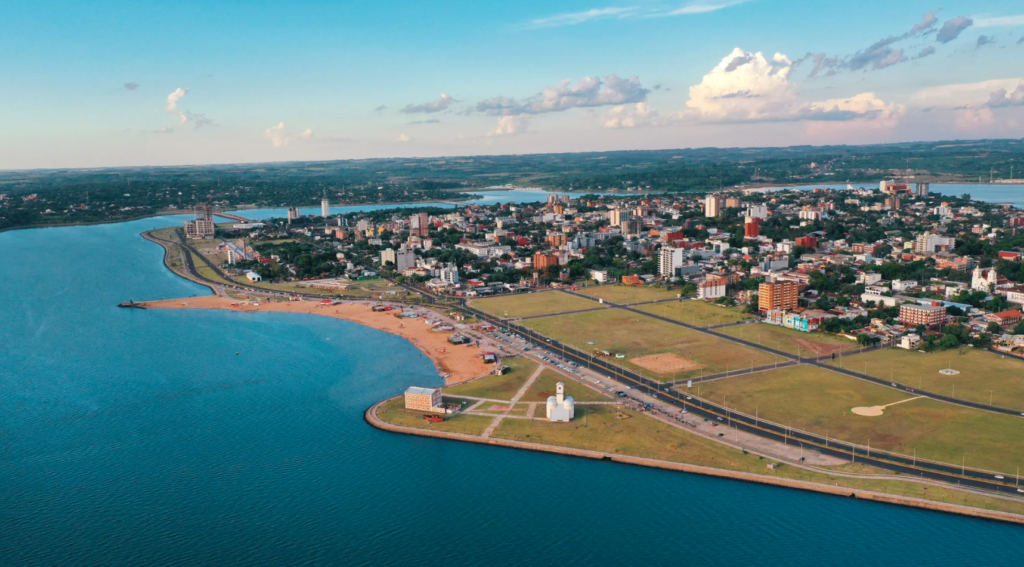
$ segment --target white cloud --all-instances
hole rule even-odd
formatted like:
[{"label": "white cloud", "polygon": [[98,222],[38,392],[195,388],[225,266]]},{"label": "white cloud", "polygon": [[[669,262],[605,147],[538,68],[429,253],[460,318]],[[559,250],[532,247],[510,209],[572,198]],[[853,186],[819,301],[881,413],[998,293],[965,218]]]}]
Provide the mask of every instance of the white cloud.
[{"label": "white cloud", "polygon": [[994,113],[988,108],[980,109],[962,109],[956,111],[955,127],[959,130],[964,130],[968,131],[987,128],[994,123]]},{"label": "white cloud", "polygon": [[441,93],[440,97],[433,101],[416,105],[410,104],[400,110],[401,113],[411,114],[414,113],[433,113],[445,110],[455,101],[451,96],[446,93]]},{"label": "white cloud", "polygon": [[1008,15],[1010,16],[990,17],[973,17],[975,26],[980,28],[999,27],[1013,27],[1024,26],[1024,15]]},{"label": "white cloud", "polygon": [[955,40],[963,31],[972,26],[974,22],[970,17],[958,16],[944,23],[936,35],[936,41],[944,44]]},{"label": "white cloud", "polygon": [[911,95],[909,102],[915,106],[923,108],[942,108],[947,109],[981,107],[991,104],[993,94],[1001,91],[1007,93],[1019,91],[1018,85],[1024,78],[1010,78],[1008,79],[998,79],[972,83],[951,84],[925,88]]},{"label": "white cloud", "polygon": [[709,13],[746,3],[751,0],[734,0],[730,1],[721,2],[693,3],[677,9],[671,10],[663,14],[665,16],[691,15]]},{"label": "white cloud", "polygon": [[611,18],[621,18],[637,10],[637,7],[609,7],[586,10],[578,12],[566,13],[556,15],[532,20],[522,27],[526,29],[533,29],[568,26],[575,25],[595,20]]},{"label": "white cloud", "polygon": [[287,128],[284,122],[279,122],[278,124],[265,130],[265,137],[269,139],[274,147],[284,147],[288,145],[293,141],[298,140],[310,140],[313,136],[313,130],[308,128],[297,136],[289,136],[287,133]]},{"label": "white cloud", "polygon": [[496,129],[488,133],[488,136],[504,136],[517,135],[525,132],[529,127],[531,121],[529,116],[520,115],[516,116],[502,116],[498,118],[497,123],[498,125]]},{"label": "white cloud", "polygon": [[399,134],[398,141],[403,143],[412,141],[411,140],[411,138],[407,135],[403,133],[403,134]]},{"label": "white cloud", "polygon": [[188,88],[183,89],[179,87],[167,96],[166,103],[166,111],[171,112],[177,110],[180,100],[188,94],[189,90]]},{"label": "white cloud", "polygon": [[752,53],[736,48],[697,84],[691,87],[685,111],[674,117],[686,120],[737,122],[799,121],[824,122],[858,122],[858,127],[892,128],[906,109],[901,105],[884,102],[872,93],[862,93],[851,97],[809,102],[802,101],[799,96],[799,85],[789,79],[793,64],[785,54],[777,53],[769,60],[760,52]]},{"label": "white cloud", "polygon": [[605,115],[603,126],[610,129],[643,127],[648,126],[655,126],[659,124],[659,115],[657,111],[650,109],[649,105],[645,102],[641,102],[634,105],[622,105],[611,108]]},{"label": "white cloud", "polygon": [[569,80],[564,80],[553,86],[546,86],[541,93],[527,98],[521,103],[512,98],[500,96],[479,102],[475,107],[476,111],[492,115],[504,115],[537,114],[562,111],[574,108],[594,107],[643,102],[650,91],[641,85],[638,77],[622,78],[615,74],[607,74],[603,78],[593,77],[586,77],[574,84]]}]

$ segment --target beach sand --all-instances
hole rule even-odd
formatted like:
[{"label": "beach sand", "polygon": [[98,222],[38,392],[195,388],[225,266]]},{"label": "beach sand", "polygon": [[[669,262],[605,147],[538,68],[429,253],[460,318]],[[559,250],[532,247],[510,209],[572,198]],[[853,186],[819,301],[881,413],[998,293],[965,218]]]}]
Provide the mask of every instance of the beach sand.
[{"label": "beach sand", "polygon": [[[220,296],[206,296],[145,302],[141,306],[153,309],[217,309],[241,312],[272,312],[313,314],[346,320],[400,336],[408,340],[432,360],[440,373],[449,374],[445,381],[449,385],[478,377],[493,369],[493,365],[485,364],[480,356],[481,348],[450,344],[447,340],[451,333],[431,331],[423,318],[397,318],[393,312],[373,312],[370,306],[359,302],[344,303],[336,305],[325,305],[315,301],[261,302],[257,305]],[[417,308],[434,320],[441,318],[436,313]]]}]

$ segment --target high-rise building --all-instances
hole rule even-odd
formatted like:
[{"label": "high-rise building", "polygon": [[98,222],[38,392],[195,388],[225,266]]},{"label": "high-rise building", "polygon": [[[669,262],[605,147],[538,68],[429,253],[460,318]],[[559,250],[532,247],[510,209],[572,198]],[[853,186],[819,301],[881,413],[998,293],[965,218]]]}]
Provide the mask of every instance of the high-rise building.
[{"label": "high-rise building", "polygon": [[424,237],[428,236],[429,232],[429,218],[428,214],[424,212],[412,214],[409,220],[410,234],[413,235]]},{"label": "high-rise building", "polygon": [[710,194],[705,197],[705,217],[710,218],[718,217],[723,211],[724,200],[723,197],[717,194]]},{"label": "high-rise building", "polygon": [[289,207],[287,210],[287,219],[289,223],[297,219],[301,216],[298,207]]},{"label": "high-rise building", "polygon": [[744,227],[744,234],[746,238],[757,238],[760,234],[760,219],[757,217],[746,217]]},{"label": "high-rise building", "polygon": [[754,217],[759,219],[764,220],[768,218],[768,207],[765,205],[753,205],[748,207],[746,211],[746,217]]},{"label": "high-rise building", "polygon": [[616,208],[609,211],[609,217],[611,226],[621,226],[622,222],[626,220],[630,217],[630,213]]},{"label": "high-rise building", "polygon": [[945,307],[938,305],[925,305],[906,303],[900,306],[899,321],[904,325],[913,327],[919,325],[924,325],[927,327],[941,325],[945,323],[947,318],[947,313]]},{"label": "high-rise building", "polygon": [[796,282],[766,282],[759,285],[759,311],[764,312],[776,310],[787,310],[796,308],[798,306],[799,286]]},{"label": "high-rise building", "polygon": [[326,197],[321,200],[321,216],[325,218],[330,217],[330,208],[329,201]]},{"label": "high-rise building", "polygon": [[930,184],[926,182],[920,182],[916,184],[916,194],[919,196],[928,196],[930,188]]},{"label": "high-rise building", "polygon": [[395,270],[399,272],[415,266],[415,256],[414,252],[403,244],[398,250],[387,248],[381,252],[381,265],[391,262],[395,266]]},{"label": "high-rise building", "polygon": [[213,219],[212,208],[209,203],[203,203],[196,206],[194,210],[194,219],[185,222],[184,227],[186,238],[212,238],[215,234],[215,222]]},{"label": "high-rise building", "polygon": [[533,260],[533,268],[536,270],[540,270],[552,266],[558,266],[558,255],[541,252],[535,252]]},{"label": "high-rise building", "polygon": [[684,257],[685,249],[681,248],[676,248],[665,246],[661,248],[659,255],[659,274],[663,277],[671,277],[675,276],[676,269],[684,263]]},{"label": "high-rise building", "polygon": [[741,202],[739,198],[735,197],[728,197],[725,201],[725,208],[737,208],[741,207]]}]

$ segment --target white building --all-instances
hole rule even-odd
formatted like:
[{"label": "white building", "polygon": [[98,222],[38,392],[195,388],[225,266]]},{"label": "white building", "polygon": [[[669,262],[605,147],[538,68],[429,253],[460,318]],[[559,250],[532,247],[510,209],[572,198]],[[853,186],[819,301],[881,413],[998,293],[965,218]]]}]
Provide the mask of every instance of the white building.
[{"label": "white building", "polygon": [[436,273],[436,277],[448,285],[455,285],[459,283],[459,277],[458,270],[454,263],[449,263],[439,268]]},{"label": "white building", "polygon": [[984,270],[977,266],[972,273],[972,281],[971,288],[976,291],[991,292],[995,287],[998,280],[998,275],[995,268]]},{"label": "white building", "polygon": [[704,300],[714,300],[726,296],[726,279],[721,277],[712,275],[697,285],[698,294],[698,298]]},{"label": "white building", "polygon": [[684,257],[685,249],[681,248],[675,248],[666,246],[661,248],[659,255],[659,274],[664,277],[674,277],[676,274],[676,269],[684,263]]},{"label": "white building", "polygon": [[590,278],[599,283],[606,283],[608,280],[608,274],[607,270],[601,270],[591,269],[589,272]]},{"label": "white building", "polygon": [[747,208],[745,215],[748,217],[761,219],[762,220],[766,220],[768,217],[768,207],[765,205],[754,205]]},{"label": "white building", "polygon": [[321,216],[325,218],[330,216],[330,211],[329,200],[325,197],[321,202]]},{"label": "white building", "polygon": [[930,233],[926,233],[919,235],[914,241],[914,252],[934,252],[938,249],[948,249],[955,246],[955,239],[950,237],[945,237]]},{"label": "white building", "polygon": [[705,217],[709,218],[713,218],[717,217],[721,214],[724,207],[724,198],[717,194],[710,194],[705,197]]},{"label": "white building", "polygon": [[395,270],[400,272],[415,266],[415,256],[414,252],[403,244],[397,251],[390,248],[385,249],[381,253],[381,264],[383,265],[389,262],[394,263]]},{"label": "white building", "polygon": [[259,274],[255,272],[250,270],[245,273],[246,277],[252,282],[258,282],[262,280],[262,278]]},{"label": "white building", "polygon": [[564,391],[564,383],[559,381],[556,385],[556,395],[548,397],[546,404],[546,417],[551,421],[558,421],[567,422],[572,420],[574,416],[574,399],[570,396],[565,396]]}]

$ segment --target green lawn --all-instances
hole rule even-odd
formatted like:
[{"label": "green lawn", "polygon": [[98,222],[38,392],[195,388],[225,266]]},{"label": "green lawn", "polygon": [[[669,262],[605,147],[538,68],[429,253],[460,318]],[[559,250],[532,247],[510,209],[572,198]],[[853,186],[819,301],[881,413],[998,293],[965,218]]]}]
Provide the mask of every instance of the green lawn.
[{"label": "green lawn", "polygon": [[[860,355],[844,357],[842,363],[844,367],[917,388],[945,395],[954,395],[958,398],[986,404],[991,403],[996,406],[1024,410],[1024,360],[967,347],[962,355],[957,350],[923,353],[894,348]],[[960,374],[952,376],[941,375],[938,371],[947,368],[958,370]],[[838,366],[839,360],[832,363]]]},{"label": "green lawn", "polygon": [[560,381],[564,383],[566,395],[571,396],[577,401],[609,401],[609,398],[592,389],[549,369],[545,369],[525,394],[521,401],[528,402],[546,402],[547,398],[555,394],[555,384]]},{"label": "green lawn", "polygon": [[446,421],[441,423],[429,422],[424,419],[424,413],[411,411],[404,409],[404,398],[400,396],[383,404],[378,410],[378,416],[384,421],[396,425],[417,428],[475,435],[481,435],[492,421],[490,417],[458,414],[449,417]]},{"label": "green lawn", "polygon": [[637,307],[639,310],[692,325],[704,327],[738,322],[753,319],[751,315],[745,313],[740,309],[718,305],[700,300],[683,299],[679,301],[645,305]]},{"label": "green lawn", "polygon": [[720,333],[739,338],[795,355],[799,355],[804,357],[828,355],[832,353],[846,352],[862,348],[856,342],[833,335],[820,332],[807,333],[779,326],[762,323],[753,323],[717,329]]},{"label": "green lawn", "polygon": [[[620,353],[627,356],[623,359],[612,358],[608,360],[657,379],[667,381],[761,365],[776,361],[773,355],[696,331],[620,309],[610,309],[600,311],[527,320],[522,323],[539,332],[585,351],[604,349],[613,354]],[[685,372],[660,375],[629,362],[631,358],[654,353],[671,353],[695,361],[704,367]],[[594,341],[595,345],[587,345],[588,341]]]},{"label": "green lawn", "polygon": [[[575,419],[568,423],[552,423],[542,419],[526,420],[503,420],[494,433],[494,437],[679,462],[838,486],[863,489],[1020,514],[1024,512],[1024,502],[1012,502],[946,488],[899,481],[847,478],[785,465],[774,471],[766,470],[769,461],[665,424],[645,415],[629,410],[618,410],[611,406],[577,406]],[[847,465],[835,468],[845,472],[851,465]],[[617,415],[628,417],[618,420]]]},{"label": "green lawn", "polygon": [[595,302],[558,291],[546,291],[548,292],[518,294],[473,300],[471,305],[476,308],[498,317],[519,317],[529,317],[541,315],[549,315],[580,310],[602,307]]},{"label": "green lawn", "polygon": [[623,304],[657,300],[675,298],[680,294],[679,289],[669,290],[661,288],[646,286],[604,285],[578,289],[579,293],[614,303]]},{"label": "green lawn", "polygon": [[443,390],[446,395],[475,397],[502,400],[511,400],[529,377],[534,373],[538,366],[536,362],[522,356],[518,356],[503,359],[501,363],[509,366],[510,371],[503,375],[490,375],[464,383],[444,388]]},{"label": "green lawn", "polygon": [[919,458],[958,464],[966,456],[966,466],[1013,473],[1018,465],[1024,465],[1024,419],[971,409],[922,398],[886,408],[880,417],[857,416],[850,412],[851,407],[884,405],[914,397],[906,392],[870,383],[813,366],[802,365],[751,375],[720,380],[701,385],[700,396],[713,402],[784,425],[864,445],[910,455],[915,451]]}]

